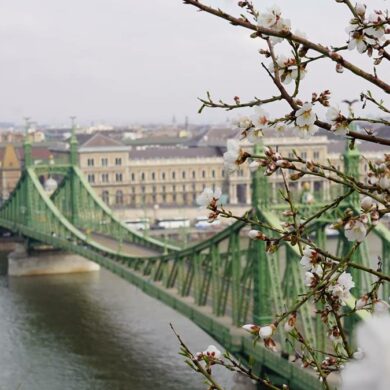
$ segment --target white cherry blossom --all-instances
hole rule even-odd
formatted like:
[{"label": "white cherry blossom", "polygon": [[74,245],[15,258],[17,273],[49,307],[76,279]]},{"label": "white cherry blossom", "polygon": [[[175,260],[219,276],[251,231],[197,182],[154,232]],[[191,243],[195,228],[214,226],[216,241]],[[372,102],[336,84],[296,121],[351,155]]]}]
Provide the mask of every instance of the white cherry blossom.
[{"label": "white cherry blossom", "polygon": [[346,272],[343,272],[338,278],[336,284],[332,286],[330,286],[329,290],[332,294],[332,295],[340,300],[342,304],[346,304],[346,301],[351,297],[350,290],[351,288],[355,287],[355,284],[352,279],[352,275]]},{"label": "white cherry blossom", "polygon": [[261,233],[257,230],[250,230],[248,233],[248,237],[252,239],[256,239],[257,238],[259,233]]},{"label": "white cherry blossom", "polygon": [[297,110],[295,114],[296,118],[296,125],[300,127],[313,125],[316,120],[316,115],[313,110],[313,106],[310,102],[305,102],[301,108]]},{"label": "white cherry blossom", "polygon": [[203,351],[203,355],[210,357],[208,358],[219,359],[222,355],[222,353],[213,345],[209,345],[205,351]]},{"label": "white cherry blossom", "polygon": [[273,324],[269,325],[260,327],[259,334],[259,335],[263,340],[265,339],[269,339],[273,334],[275,330],[275,326]]},{"label": "white cherry blossom", "polygon": [[341,390],[365,390],[369,389],[376,390],[385,390],[389,389],[390,377],[390,316],[386,315],[381,317],[373,317],[363,322],[358,325],[357,332],[357,344],[365,354],[358,353],[357,357],[360,360],[354,360],[347,363],[345,367],[341,372],[342,382]]},{"label": "white cherry blossom", "polygon": [[246,116],[243,116],[241,117],[235,121],[233,123],[240,128],[245,129],[252,127],[252,122],[250,118]]},{"label": "white cherry blossom", "polygon": [[344,229],[344,233],[346,237],[349,241],[356,241],[361,242],[365,239],[367,232],[366,226],[360,221],[358,220],[351,220],[345,225]]},{"label": "white cherry blossom", "polygon": [[365,196],[361,201],[360,205],[363,211],[370,211],[373,207],[375,204],[374,200],[369,196]]},{"label": "white cherry blossom", "polygon": [[384,14],[375,12],[376,13],[371,13],[368,18],[368,23],[373,24],[375,24],[375,26],[370,27],[364,30],[365,34],[377,39],[380,39],[384,36],[385,32],[385,27],[382,23],[386,22],[386,16],[385,18]]},{"label": "white cherry blossom", "polygon": [[380,187],[385,190],[389,190],[390,188],[390,177],[386,176],[384,176],[380,178],[378,182],[379,187]]},{"label": "white cherry blossom", "polygon": [[351,34],[350,40],[348,44],[348,48],[349,50],[353,50],[356,48],[359,53],[364,53],[367,49],[369,45],[374,45],[376,42],[376,40],[367,36],[362,29],[356,29],[356,26],[351,26],[350,30]]},{"label": "white cherry blossom", "polygon": [[355,304],[356,310],[360,310],[364,308],[368,303],[368,298],[370,298],[366,295],[364,295],[356,301],[356,306]]},{"label": "white cherry blossom", "polygon": [[[276,5],[268,10],[268,12],[261,13],[258,18],[258,25],[265,28],[272,29],[276,31],[290,31],[291,27],[291,23],[289,19],[282,18],[280,9]],[[283,41],[283,38],[277,37],[270,37],[272,43],[275,44]]]},{"label": "white cherry blossom", "polygon": [[300,261],[300,263],[304,268],[307,272],[308,271],[312,270],[315,265],[316,265],[318,257],[318,253],[314,250],[309,247],[306,247],[303,252],[303,255]]},{"label": "white cherry blossom", "polygon": [[252,161],[249,165],[249,168],[251,172],[256,172],[260,166],[260,163],[257,161],[256,160]]},{"label": "white cherry blossom", "polygon": [[345,134],[349,129],[349,124],[345,117],[342,114],[340,109],[336,106],[332,107],[329,107],[326,113],[326,119],[330,122],[332,126],[332,130],[336,133],[341,133]]},{"label": "white cherry blossom", "polygon": [[221,189],[218,187],[213,191],[213,189],[209,188],[206,187],[200,195],[199,194],[196,200],[197,204],[203,208],[207,208],[212,202],[216,203],[220,197],[221,197],[222,193]]},{"label": "white cherry blossom", "polygon": [[293,132],[299,137],[304,138],[308,138],[313,135],[318,131],[318,127],[313,125],[305,125],[303,126],[296,126],[293,128]]},{"label": "white cherry blossom", "polygon": [[239,140],[231,139],[227,141],[227,152],[225,152],[223,156],[224,160],[225,168],[231,173],[237,170],[239,166],[244,162],[248,154],[244,152],[241,146]]},{"label": "white cherry blossom", "polygon": [[266,111],[259,107],[255,107],[254,112],[255,110],[255,112],[251,119],[253,124],[256,128],[262,128],[266,126],[269,121],[269,115]]},{"label": "white cherry blossom", "polygon": [[313,287],[314,283],[316,279],[314,274],[311,272],[305,272],[304,281],[305,285],[309,287]]}]

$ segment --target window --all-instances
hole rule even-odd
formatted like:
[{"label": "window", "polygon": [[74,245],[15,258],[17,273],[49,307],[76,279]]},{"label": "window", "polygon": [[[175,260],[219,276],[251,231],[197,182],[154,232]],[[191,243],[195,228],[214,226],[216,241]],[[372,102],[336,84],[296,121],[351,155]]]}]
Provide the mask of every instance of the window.
[{"label": "window", "polygon": [[106,158],[102,158],[101,160],[101,164],[103,167],[107,167],[108,165],[108,159]]},{"label": "window", "polygon": [[107,191],[103,191],[102,194],[102,199],[108,206],[109,202],[109,192]]},{"label": "window", "polygon": [[166,187],[164,186],[162,186],[162,192],[165,193],[166,191]]},{"label": "window", "polygon": [[223,169],[222,168],[221,173],[222,177],[225,177],[225,170]]},{"label": "window", "polygon": [[119,166],[122,165],[122,158],[115,158],[115,165]]},{"label": "window", "polygon": [[141,189],[142,194],[146,193],[145,192],[145,186],[142,186]]},{"label": "window", "polygon": [[301,154],[300,155],[302,159],[306,160],[307,158],[307,153],[305,152],[301,152]]},{"label": "window", "polygon": [[118,205],[122,205],[123,203],[123,192],[121,190],[117,190],[119,191],[116,191],[115,199],[115,203]]},{"label": "window", "polygon": [[134,181],[135,179],[135,174],[133,173],[131,173],[131,180]]},{"label": "window", "polygon": [[313,157],[315,160],[319,160],[320,155],[319,151],[314,151],[313,156]]},{"label": "window", "polygon": [[89,158],[88,160],[87,158],[87,166],[92,167],[90,166],[94,166],[94,159],[93,158]]},{"label": "window", "polygon": [[108,173],[103,174],[101,176],[101,180],[103,183],[107,183],[109,181],[109,177]]},{"label": "window", "polygon": [[141,180],[144,181],[145,179],[145,173],[142,172],[141,175]]},{"label": "window", "polygon": [[195,179],[196,177],[196,172],[194,171],[192,171],[192,178]]},{"label": "window", "polygon": [[90,183],[94,183],[95,181],[95,175],[93,174],[88,174],[88,182]]},{"label": "window", "polygon": [[175,192],[176,191],[176,187],[174,184],[172,187],[172,191]]},{"label": "window", "polygon": [[151,174],[152,180],[155,180],[155,172],[152,172],[152,176]]},{"label": "window", "polygon": [[164,171],[162,174],[162,180],[165,180],[166,176]]},{"label": "window", "polygon": [[215,170],[212,170],[212,178],[215,178]]},{"label": "window", "polygon": [[176,177],[176,172],[172,172],[172,179],[175,179]]},{"label": "window", "polygon": [[156,186],[153,186],[152,189],[153,194],[157,193],[156,192]]},{"label": "window", "polygon": [[295,156],[293,152],[289,152],[288,155],[288,157],[292,159],[296,157]]},{"label": "window", "polygon": [[176,202],[176,194],[173,194],[172,198],[173,202]]},{"label": "window", "polygon": [[185,179],[186,177],[186,173],[184,170],[182,173],[182,179]]},{"label": "window", "polygon": [[206,177],[206,173],[204,169],[202,172],[202,178],[205,178]]},{"label": "window", "polygon": [[116,176],[116,182],[122,182],[123,178],[122,173],[116,173],[115,178]]},{"label": "window", "polygon": [[192,190],[194,193],[196,189],[195,184],[192,184]]}]

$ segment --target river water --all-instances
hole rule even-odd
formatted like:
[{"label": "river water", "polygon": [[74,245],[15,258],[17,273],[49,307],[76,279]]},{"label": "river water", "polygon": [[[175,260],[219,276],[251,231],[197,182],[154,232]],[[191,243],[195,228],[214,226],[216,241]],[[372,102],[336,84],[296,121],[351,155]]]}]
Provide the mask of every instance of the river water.
[{"label": "river water", "polygon": [[[205,349],[210,344],[219,345],[192,323],[181,315],[110,272],[102,269],[98,272],[49,276],[21,277],[17,278],[0,275],[0,390],[200,390],[207,388],[200,376],[189,369],[178,354],[179,346],[169,326],[171,321],[193,352]],[[237,386],[229,373],[221,370],[217,375],[225,389],[231,390],[254,388],[251,386]],[[370,242],[370,252],[373,260],[382,253],[378,239],[372,238]],[[0,253],[0,274],[5,255]],[[332,239],[327,249],[334,251],[335,245]]]},{"label": "river water", "polygon": [[[103,268],[100,272],[65,275],[10,278],[4,275],[0,276],[0,390],[7,390],[146,390],[198,390],[205,389],[202,378],[188,368],[178,354],[179,347],[176,339],[169,327],[169,322],[173,323],[176,329],[194,352],[205,349],[209,344],[218,344],[188,320],[162,303],[147,296],[141,291]],[[222,384],[230,389],[232,381],[231,376],[223,372],[219,374]]]}]

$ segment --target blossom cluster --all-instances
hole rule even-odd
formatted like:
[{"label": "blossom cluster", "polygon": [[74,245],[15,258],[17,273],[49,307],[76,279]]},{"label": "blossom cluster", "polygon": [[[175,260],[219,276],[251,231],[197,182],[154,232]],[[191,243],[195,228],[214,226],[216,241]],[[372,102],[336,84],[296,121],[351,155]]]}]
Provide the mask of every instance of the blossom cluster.
[{"label": "blossom cluster", "polygon": [[217,218],[219,214],[218,207],[218,203],[220,196],[221,198],[222,193],[221,189],[217,187],[215,190],[206,187],[201,194],[197,197],[196,202],[201,208],[205,208],[210,210],[208,217],[209,222],[213,222]]},{"label": "blossom cluster", "polygon": [[247,324],[242,326],[242,328],[253,335],[257,337],[260,337],[263,342],[265,347],[275,352],[277,351],[276,343],[275,342],[272,337],[276,330],[276,326],[274,324],[270,324],[265,326],[261,326],[253,324]]},{"label": "blossom cluster", "polygon": [[222,357],[222,353],[221,352],[218,348],[213,345],[209,345],[205,351],[201,352],[197,352],[195,355],[195,359],[199,361],[206,361],[206,363],[212,363],[216,360],[220,359]]},{"label": "blossom cluster", "polygon": [[366,5],[361,3],[357,3],[355,9],[359,17],[351,19],[349,26],[346,28],[346,32],[349,34],[348,49],[352,50],[356,49],[359,53],[363,53],[367,52],[371,57],[373,48],[381,50],[383,45],[386,40],[385,35],[389,33],[390,31],[386,29],[386,25],[388,22],[388,16],[383,12],[379,10],[373,12],[366,16]]}]

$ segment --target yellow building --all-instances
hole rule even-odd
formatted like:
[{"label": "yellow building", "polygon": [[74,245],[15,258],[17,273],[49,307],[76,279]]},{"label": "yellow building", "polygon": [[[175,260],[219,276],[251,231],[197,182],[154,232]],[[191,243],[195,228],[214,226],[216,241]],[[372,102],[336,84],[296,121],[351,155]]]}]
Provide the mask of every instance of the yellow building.
[{"label": "yellow building", "polygon": [[4,149],[0,149],[0,199],[3,200],[7,199],[19,180],[21,172],[21,167],[20,162],[13,144],[7,143]]}]

